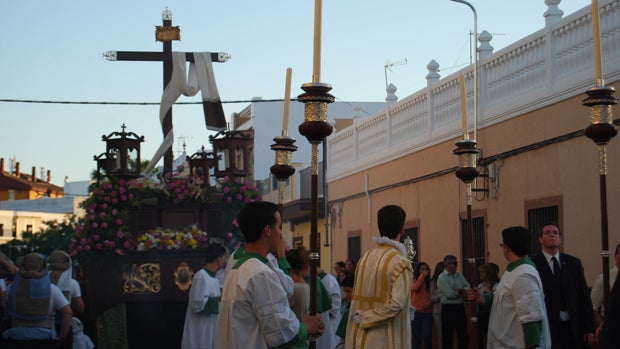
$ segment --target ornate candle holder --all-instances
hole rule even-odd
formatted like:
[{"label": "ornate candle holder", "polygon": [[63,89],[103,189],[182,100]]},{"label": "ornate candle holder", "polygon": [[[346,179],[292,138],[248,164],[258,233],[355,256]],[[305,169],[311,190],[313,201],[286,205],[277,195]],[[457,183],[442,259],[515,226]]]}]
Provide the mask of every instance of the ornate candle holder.
[{"label": "ornate candle holder", "polygon": [[282,210],[284,199],[284,185],[286,180],[295,173],[295,168],[291,166],[292,152],[296,151],[298,148],[295,144],[295,139],[285,136],[278,136],[273,139],[275,143],[271,145],[271,149],[275,151],[275,164],[270,167],[270,171],[278,180],[278,204],[281,217],[282,215]]}]

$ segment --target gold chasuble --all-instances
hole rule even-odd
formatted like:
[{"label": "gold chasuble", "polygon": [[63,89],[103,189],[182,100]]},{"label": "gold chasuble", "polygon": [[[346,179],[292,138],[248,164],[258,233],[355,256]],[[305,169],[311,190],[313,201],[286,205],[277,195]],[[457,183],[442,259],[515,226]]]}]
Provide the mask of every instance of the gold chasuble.
[{"label": "gold chasuble", "polygon": [[[410,292],[412,280],[412,267],[406,256],[406,251],[404,245],[384,237],[375,237],[376,247],[365,253],[358,264],[356,269],[353,296],[350,307],[345,343],[345,348],[366,348],[407,349],[411,348],[410,313]],[[352,318],[359,311],[359,324]]]}]

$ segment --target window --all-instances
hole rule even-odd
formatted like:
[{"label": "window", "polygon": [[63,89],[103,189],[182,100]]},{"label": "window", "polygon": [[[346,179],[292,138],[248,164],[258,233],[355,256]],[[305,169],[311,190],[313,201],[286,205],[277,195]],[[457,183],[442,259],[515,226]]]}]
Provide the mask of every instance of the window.
[{"label": "window", "polygon": [[303,246],[303,236],[298,236],[300,237],[293,237],[292,244],[293,245],[292,248],[295,249],[300,246]]},{"label": "window", "polygon": [[534,209],[529,209],[527,213],[528,226],[532,235],[531,256],[541,253],[541,248],[540,244],[538,240],[539,233],[542,228],[542,225],[550,221],[559,223],[558,217],[558,213],[559,209],[558,206],[551,206],[547,207],[543,207]]},{"label": "window", "polygon": [[473,240],[473,257],[475,261],[474,267],[472,268],[468,260],[471,256],[469,254],[470,238],[467,234],[467,219],[461,219],[462,247],[462,265],[463,274],[468,281],[473,285],[477,285],[479,282],[478,267],[486,262],[485,253],[484,218],[484,216],[472,218]]},{"label": "window", "polygon": [[33,226],[32,224],[28,224],[27,226],[26,224],[26,232],[31,233],[33,232]]},{"label": "window", "polygon": [[356,231],[348,233],[347,248],[347,257],[357,262],[361,257],[361,242],[360,235],[361,231]]},{"label": "window", "polygon": [[538,236],[543,224],[552,221],[560,224],[560,229],[562,229],[562,202],[563,198],[560,194],[555,196],[525,201],[525,219],[527,220],[526,224],[532,235],[532,242],[530,255],[533,256],[541,252],[540,244],[538,240]]},{"label": "window", "polygon": [[0,224],[0,236],[4,236],[4,225],[2,224]]}]

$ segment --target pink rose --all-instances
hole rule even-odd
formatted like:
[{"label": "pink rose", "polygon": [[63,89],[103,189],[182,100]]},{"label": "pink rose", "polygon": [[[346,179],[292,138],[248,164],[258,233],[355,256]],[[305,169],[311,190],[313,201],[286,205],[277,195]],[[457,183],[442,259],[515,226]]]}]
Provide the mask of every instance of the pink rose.
[{"label": "pink rose", "polygon": [[87,252],[91,249],[89,245],[85,245],[83,248],[83,250]]},{"label": "pink rose", "polygon": [[103,247],[104,246],[100,243],[97,243],[95,247],[96,247],[97,250],[101,250]]},{"label": "pink rose", "polygon": [[124,238],[125,235],[123,231],[120,230],[116,232],[116,234],[117,238],[121,239]]}]

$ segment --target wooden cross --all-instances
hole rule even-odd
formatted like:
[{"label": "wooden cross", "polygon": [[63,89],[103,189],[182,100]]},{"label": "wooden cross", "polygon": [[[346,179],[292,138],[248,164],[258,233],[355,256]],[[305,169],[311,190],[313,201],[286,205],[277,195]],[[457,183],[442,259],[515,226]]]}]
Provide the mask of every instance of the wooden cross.
[{"label": "wooden cross", "polygon": [[[163,88],[165,89],[171,79],[173,71],[172,52],[172,40],[180,40],[180,30],[179,26],[172,27],[172,13],[166,8],[162,15],[163,26],[156,26],[156,40],[163,42],[163,48],[162,52],[126,51],[107,51],[103,56],[110,61],[148,61],[163,62]],[[164,175],[172,175],[173,154],[171,146],[164,155]],[[164,137],[172,128],[172,107],[166,113],[162,127]],[[230,59],[230,55],[222,52],[211,53],[211,61],[224,63]],[[185,55],[188,62],[194,62],[194,54],[188,51]]]}]

